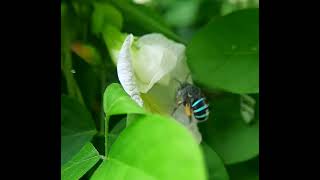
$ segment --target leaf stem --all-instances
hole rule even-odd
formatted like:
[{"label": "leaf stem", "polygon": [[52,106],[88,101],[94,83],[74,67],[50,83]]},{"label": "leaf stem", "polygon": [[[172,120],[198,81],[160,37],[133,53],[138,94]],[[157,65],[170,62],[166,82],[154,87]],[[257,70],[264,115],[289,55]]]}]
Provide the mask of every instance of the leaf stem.
[{"label": "leaf stem", "polygon": [[103,105],[103,98],[106,84],[107,80],[107,66],[105,62],[103,60],[103,64],[102,62],[100,70],[101,84],[101,97],[102,101],[101,106],[101,110],[100,115],[101,113],[100,122],[100,129],[99,134],[104,134],[105,138],[105,158],[107,158],[108,152],[108,133],[109,127],[108,129],[109,122],[109,118],[111,118],[107,115],[105,115]]},{"label": "leaf stem", "polygon": [[103,102],[103,97],[105,89],[106,81],[106,74],[105,69],[106,69],[103,63],[103,67],[100,72],[101,80],[101,93],[102,99],[101,97],[102,101],[101,106],[101,110],[100,115],[101,113],[100,122],[100,133],[103,134],[105,130],[104,129],[105,123],[104,125],[105,121],[104,115]]},{"label": "leaf stem", "polygon": [[111,118],[107,115],[105,118],[105,129],[104,127],[105,131],[105,156],[107,159],[108,155],[108,130],[109,118]]}]

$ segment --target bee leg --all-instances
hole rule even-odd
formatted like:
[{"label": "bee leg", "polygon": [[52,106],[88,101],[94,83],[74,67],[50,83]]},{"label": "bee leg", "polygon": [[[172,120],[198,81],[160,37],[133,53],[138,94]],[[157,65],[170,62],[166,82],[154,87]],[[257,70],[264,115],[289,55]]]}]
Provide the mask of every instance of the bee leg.
[{"label": "bee leg", "polygon": [[179,104],[175,105],[175,106],[171,114],[172,117],[173,115],[181,104],[180,102]]},{"label": "bee leg", "polygon": [[173,115],[178,108],[178,106],[175,106],[171,114],[172,117]]},{"label": "bee leg", "polygon": [[180,102],[177,102],[171,114],[172,117],[173,115],[178,108],[182,103],[182,101],[178,101]]}]

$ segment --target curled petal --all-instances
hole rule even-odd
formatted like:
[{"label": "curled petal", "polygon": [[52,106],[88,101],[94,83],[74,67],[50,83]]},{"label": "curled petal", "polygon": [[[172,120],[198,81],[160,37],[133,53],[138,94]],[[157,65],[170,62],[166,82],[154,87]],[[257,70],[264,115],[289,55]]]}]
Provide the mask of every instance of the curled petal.
[{"label": "curled petal", "polygon": [[143,106],[143,101],[140,96],[140,93],[137,86],[131,61],[132,61],[130,49],[133,41],[133,35],[131,34],[126,37],[126,38],[122,46],[118,56],[117,65],[117,71],[118,77],[120,82],[127,94],[131,96],[131,97],[138,105]]}]

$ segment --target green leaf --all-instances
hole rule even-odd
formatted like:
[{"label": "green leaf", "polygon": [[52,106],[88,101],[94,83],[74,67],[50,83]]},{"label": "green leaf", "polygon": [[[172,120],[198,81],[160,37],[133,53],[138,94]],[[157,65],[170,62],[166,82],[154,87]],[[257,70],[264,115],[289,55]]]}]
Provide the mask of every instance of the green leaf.
[{"label": "green leaf", "polygon": [[196,143],[191,134],[180,124],[174,120],[165,118],[158,115],[142,115],[137,117],[137,119],[120,134],[117,140],[113,145],[107,158],[96,171],[92,177],[92,180],[108,179],[109,180],[122,180],[126,179],[131,180],[166,180],[170,179],[179,180],[202,180],[206,179],[204,161],[199,147]]},{"label": "green leaf", "polygon": [[229,176],[225,167],[222,160],[215,151],[214,151],[204,142],[203,141],[201,145],[205,156],[207,171],[208,169],[209,180],[229,180]]},{"label": "green leaf", "polygon": [[[227,94],[221,97],[218,97],[213,101],[210,102],[210,109],[211,113],[209,118],[206,122],[199,124],[204,140],[214,151],[218,153],[223,160],[225,164],[231,164],[247,160],[256,156],[259,154],[259,123],[258,116],[255,117],[252,124],[248,125],[243,121],[240,111],[240,96],[236,94]],[[256,106],[260,105],[257,102]]]},{"label": "green leaf", "polygon": [[61,171],[62,175],[61,176],[62,180],[75,180],[80,178],[98,162],[100,158],[99,154],[92,144],[91,143],[87,143],[70,161],[62,166]]},{"label": "green leaf", "polygon": [[96,2],[95,4],[94,2],[94,10],[92,16],[92,22],[91,26],[92,30],[93,33],[97,34],[103,31],[106,24],[112,25],[120,29],[122,28],[123,18],[121,13],[113,6],[107,3]]},{"label": "green leaf", "polygon": [[259,180],[259,157],[257,157],[255,158],[245,162],[239,163],[232,165],[227,166],[227,169],[230,175],[230,180]]},{"label": "green leaf", "polygon": [[[259,93],[259,24],[258,9],[249,9],[247,10],[243,10],[215,19],[199,31],[193,38],[190,44],[187,48],[188,63],[193,74],[194,80],[207,87],[213,89],[220,89],[235,93]],[[208,72],[210,72],[210,76],[208,76]]]},{"label": "green leaf", "polygon": [[151,10],[143,6],[138,5],[127,2],[129,1],[123,0],[111,0],[112,3],[121,11],[125,18],[125,21],[129,21],[136,25],[141,27],[149,32],[149,33],[156,32],[162,33],[170,38],[180,42],[184,42],[184,40],[182,39],[172,31],[170,29],[164,22],[161,17]]},{"label": "green leaf", "polygon": [[142,114],[146,113],[143,108],[136,104],[123,89],[121,85],[116,83],[113,83],[107,87],[104,93],[103,101],[103,105],[104,111],[106,115],[105,122],[105,150],[106,156],[109,151],[108,147],[109,143],[108,141],[109,137],[108,131],[109,127],[109,120],[110,116],[114,115],[131,114],[131,113],[136,114]]},{"label": "green leaf", "polygon": [[112,83],[112,84],[108,86],[104,94],[103,104],[104,106],[104,111],[106,114],[106,116],[117,115],[134,113],[137,114],[142,114],[146,113],[145,111],[130,98],[128,94],[126,94],[121,85],[116,83]]},{"label": "green leaf", "polygon": [[91,116],[89,112],[76,100],[66,96],[61,96],[61,135],[62,139],[61,144],[61,165],[62,165],[69,161],[74,155],[78,153],[83,146],[90,141],[93,136],[96,132],[96,130]]}]

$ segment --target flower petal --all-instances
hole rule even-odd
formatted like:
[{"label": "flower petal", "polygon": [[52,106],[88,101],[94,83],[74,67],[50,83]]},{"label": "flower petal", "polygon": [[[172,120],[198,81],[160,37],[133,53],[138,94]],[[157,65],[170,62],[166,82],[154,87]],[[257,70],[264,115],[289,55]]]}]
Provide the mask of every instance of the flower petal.
[{"label": "flower petal", "polygon": [[138,105],[143,106],[143,101],[140,96],[140,93],[136,84],[136,81],[134,75],[131,61],[132,61],[130,50],[132,42],[133,42],[133,35],[129,34],[126,38],[122,46],[117,59],[117,71],[118,77],[120,82],[127,94],[131,96],[131,97]]},{"label": "flower petal", "polygon": [[[157,82],[164,83],[166,86],[169,82],[170,77],[167,76],[166,75],[172,71],[176,66],[177,62],[184,58],[185,46],[181,44],[175,42],[171,40],[160,34],[155,33],[151,34],[145,35],[138,39],[137,44],[138,49],[133,59],[133,66],[135,70],[136,75],[139,81],[138,85],[141,92],[144,93],[148,92]],[[165,75],[166,77],[161,81],[160,81]]]}]

